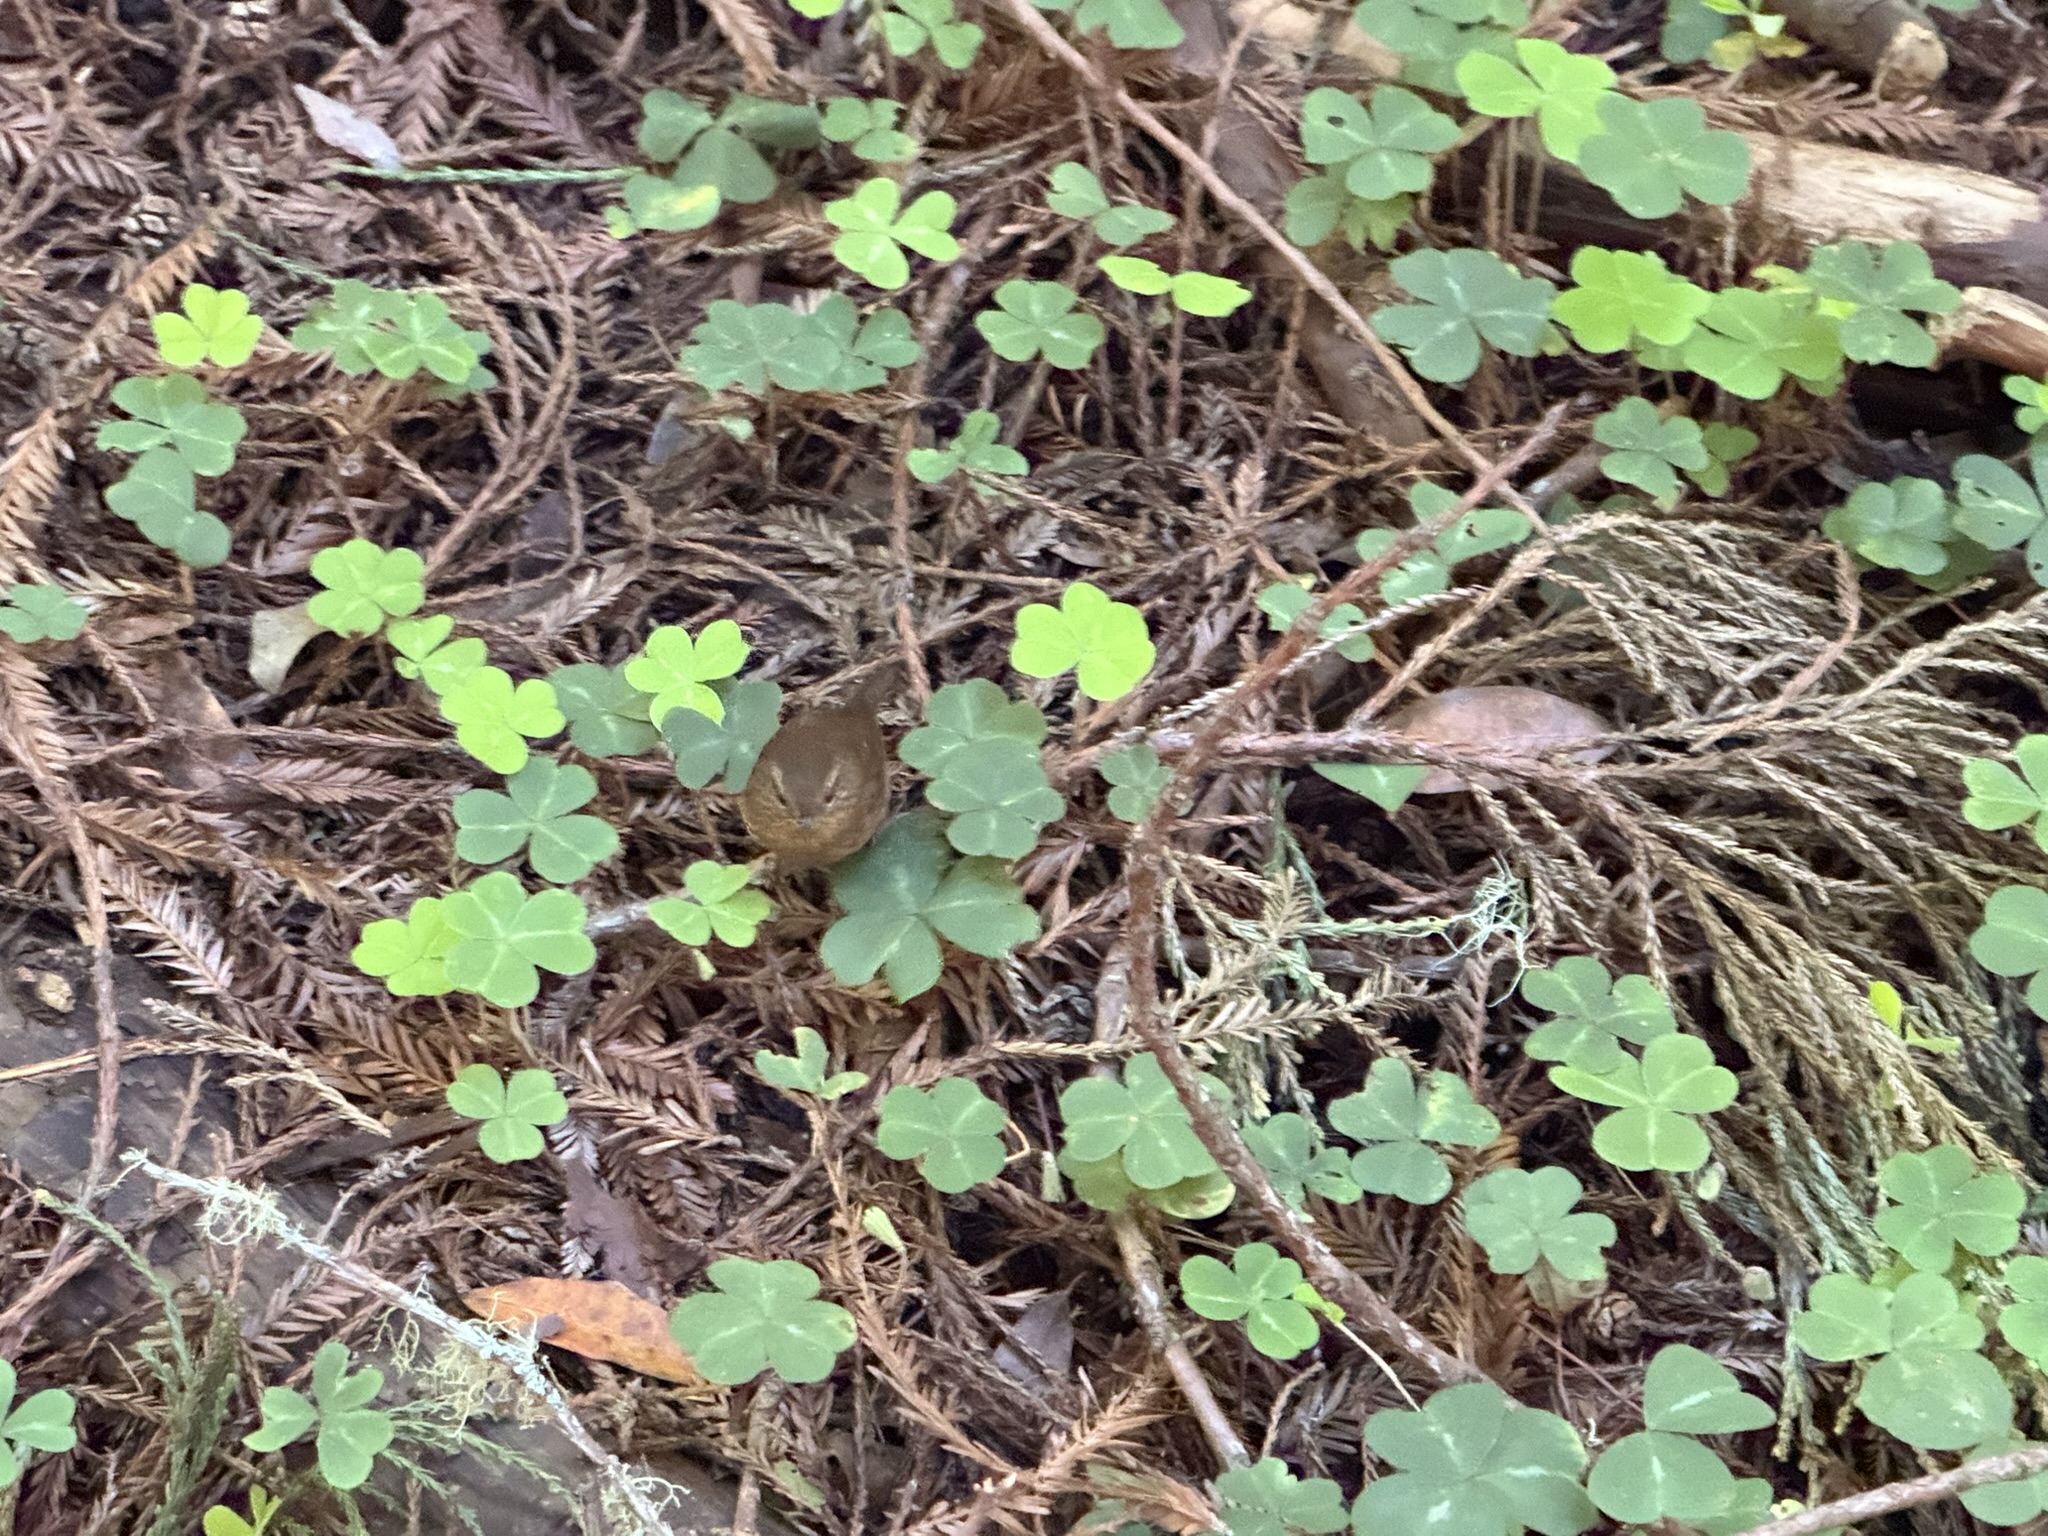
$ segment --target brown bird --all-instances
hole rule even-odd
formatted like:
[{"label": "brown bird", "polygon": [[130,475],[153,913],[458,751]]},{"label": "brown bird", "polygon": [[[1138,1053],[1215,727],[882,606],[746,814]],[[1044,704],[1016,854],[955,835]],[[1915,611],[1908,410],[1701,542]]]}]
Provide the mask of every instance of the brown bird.
[{"label": "brown bird", "polygon": [[741,796],[741,814],[748,833],[763,848],[776,855],[778,868],[789,871],[832,866],[866,846],[888,814],[890,797],[886,746],[868,689],[849,704],[805,710],[782,725],[763,750]]}]

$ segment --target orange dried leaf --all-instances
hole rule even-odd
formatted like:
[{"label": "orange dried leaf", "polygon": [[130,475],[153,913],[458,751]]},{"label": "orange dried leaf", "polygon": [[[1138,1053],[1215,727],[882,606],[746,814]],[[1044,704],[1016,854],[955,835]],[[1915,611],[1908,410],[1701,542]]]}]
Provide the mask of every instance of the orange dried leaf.
[{"label": "orange dried leaf", "polygon": [[534,1277],[505,1285],[477,1288],[462,1298],[475,1313],[499,1325],[534,1329],[544,1343],[593,1359],[603,1360],[662,1380],[700,1387],[705,1381],[669,1335],[666,1310],[615,1282]]}]

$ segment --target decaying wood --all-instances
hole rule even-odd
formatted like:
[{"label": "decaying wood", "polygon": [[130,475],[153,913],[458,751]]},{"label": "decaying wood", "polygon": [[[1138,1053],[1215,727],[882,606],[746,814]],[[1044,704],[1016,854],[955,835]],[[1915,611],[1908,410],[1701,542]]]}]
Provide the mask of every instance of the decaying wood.
[{"label": "decaying wood", "polygon": [[1944,76],[1948,62],[1946,48],[1923,14],[1904,0],[1779,0],[1775,8],[1786,16],[1795,31],[1826,49],[1835,63],[1872,83],[1880,95],[1897,99],[1922,94]]},{"label": "decaying wood", "polygon": [[1942,361],[1972,357],[2036,379],[2048,377],[2048,309],[2030,300],[1996,289],[1973,287],[1964,290],[1962,304],[1948,316],[1929,317],[1928,328],[1941,348]]}]

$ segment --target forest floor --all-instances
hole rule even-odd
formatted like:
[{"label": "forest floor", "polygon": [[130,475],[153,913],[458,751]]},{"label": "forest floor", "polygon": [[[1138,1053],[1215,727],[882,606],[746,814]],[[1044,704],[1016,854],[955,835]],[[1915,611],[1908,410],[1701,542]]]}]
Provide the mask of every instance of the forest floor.
[{"label": "forest floor", "polygon": [[[1674,1342],[1710,1352],[1780,1416],[1723,1444],[1730,1465],[1787,1498],[1822,1502],[1935,1465],[1845,1415],[1843,1371],[1798,1360],[1785,1328],[1819,1272],[1880,1268],[1877,1171],[1892,1154],[1950,1141],[2035,1189],[2047,1176],[2033,1015],[1969,956],[1984,899],[2048,854],[1959,817],[1962,767],[2048,722],[2048,615],[2017,553],[1939,591],[1858,563],[1819,528],[1852,487],[2021,446],[2001,377],[2048,350],[1952,347],[1938,368],[1851,367],[1845,388],[1745,400],[1619,354],[1487,355],[1461,388],[1421,381],[1308,283],[1316,273],[1367,313],[1398,298],[1381,251],[1294,247],[1217,192],[1275,219],[1301,165],[1301,96],[1370,82],[1342,9],[1175,0],[1179,47],[1123,51],[1007,0],[961,12],[987,33],[970,68],[888,53],[875,30],[748,0],[0,0],[0,572],[61,587],[91,611],[76,639],[0,645],[0,892],[11,1003],[0,1014],[0,1360],[77,1398],[77,1447],[34,1457],[13,1493],[16,1532],[183,1532],[267,1482],[308,1530],[356,1520],[312,1475],[312,1443],[268,1459],[245,1447],[265,1385],[304,1388],[327,1340],[380,1362],[402,1452],[353,1496],[372,1531],[636,1529],[616,1458],[696,1490],[674,1528],[1053,1533],[1099,1510],[1183,1532],[1211,1527],[1214,1478],[1247,1450],[1354,1494],[1376,1474],[1364,1421],[1457,1380],[1484,1378],[1605,1445],[1642,1422],[1642,1362]],[[303,628],[315,553],[354,537],[422,555],[427,602],[519,680],[634,657],[656,627],[734,621],[791,710],[879,690],[892,744],[940,686],[987,678],[1045,711],[1047,780],[1065,801],[1012,871],[1039,931],[994,960],[948,945],[938,984],[900,1003],[883,979],[847,986],[819,956],[839,909],[821,873],[762,874],[774,911],[750,946],[683,946],[645,917],[697,861],[753,858],[733,794],[684,787],[658,746],[585,758],[621,850],[577,883],[599,958],[510,1009],[467,993],[397,998],[350,960],[366,926],[475,877],[452,850],[456,794],[497,784],[383,642]],[[1883,98],[1827,47],[1729,73],[1659,58],[1660,4],[1565,0],[1529,28],[1751,138],[1755,188],[1734,206],[1628,221],[1503,126],[1461,137],[1395,248],[1479,246],[1562,288],[1580,245],[1646,248],[1710,289],[1844,235],[1922,240],[1943,277],[2048,304],[2044,226],[1974,227],[1966,199],[2030,198],[2048,164],[2048,23],[2027,7],[1934,15],[1947,73],[1911,99]],[[1615,1230],[1603,1281],[1537,1286],[1491,1268],[1442,1203],[1309,1197],[1299,1219],[1247,1156],[1223,1214],[1104,1216],[1055,1167],[1066,1087],[1162,1042],[1227,1085],[1238,1118],[1327,1111],[1384,1059],[1457,1077],[1501,1130],[1448,1156],[1459,1187],[1502,1167],[1564,1166]],[[824,1381],[674,1382],[554,1345],[540,1354],[586,1438],[520,1439],[548,1412],[442,1342],[470,1292],[534,1277],[612,1281],[665,1309],[728,1255],[806,1264],[859,1333]],[[885,295],[836,262],[824,205],[878,172],[840,145],[776,152],[774,193],[680,232],[608,228],[652,90],[703,102],[889,97],[919,147],[915,182],[955,199],[958,252]],[[1524,973],[1579,954],[1648,979],[1742,1085],[1697,1172],[1625,1172],[1593,1152],[1594,1112],[1525,1055]],[[102,503],[127,461],[95,442],[119,380],[163,372],[150,322],[194,282],[244,292],[265,329],[247,361],[200,373],[249,423],[230,470],[201,487],[232,553],[195,570]],[[812,304],[829,291],[904,311],[921,352],[870,389],[699,388],[676,365],[714,300]],[[286,340],[341,279],[436,296],[488,345],[484,390],[350,373]],[[1254,1241],[1294,1254],[1352,1329],[1280,1360],[1170,1300],[1183,1261]],[[1594,419],[1644,394],[1757,435],[1726,493],[1659,507],[1602,478]],[[1133,690],[1103,703],[1010,666],[1018,613],[1085,580],[1143,613],[1158,659]],[[1362,529],[1413,529],[1407,492],[1421,478],[1547,514],[1410,602],[1380,603],[1353,546]],[[1068,161],[1171,220],[1138,254],[1244,284],[1250,301],[1213,318],[1104,283],[1085,226],[1046,205],[1047,174]],[[961,1077],[1002,1107],[1004,1171],[953,1195],[875,1145],[879,1096]],[[1018,277],[1082,288],[1107,337],[1082,368],[1002,361],[973,322]],[[538,1158],[496,1162],[443,1095],[472,1063],[551,1072],[569,1104]],[[1806,226],[1773,144],[1854,150],[1904,202],[1832,233]],[[1290,577],[1357,592],[1376,644],[1365,664],[1278,634],[1257,599]],[[1509,685],[1596,718],[1595,749],[1574,757],[1499,702],[1431,735],[1416,700]],[[1030,476],[923,484],[908,463],[990,410]],[[121,1158],[132,1147],[191,1177],[274,1191],[313,1257]],[[1114,815],[1098,765],[1136,743],[1178,772],[1174,818]],[[1443,768],[1456,788],[1383,809],[1306,766],[1341,759]],[[770,1086],[755,1053],[792,1054],[801,1027],[869,1084],[833,1102]],[[376,177],[294,87],[383,132],[409,170],[518,171],[501,181]],[[1923,1047],[1871,1010],[1873,980],[1898,988]],[[35,1201],[90,1190],[95,1221]],[[554,1333],[589,1292],[538,1307]],[[1972,1529],[1950,1504],[1911,1528]],[[159,1267],[151,1290],[114,1237]]]}]

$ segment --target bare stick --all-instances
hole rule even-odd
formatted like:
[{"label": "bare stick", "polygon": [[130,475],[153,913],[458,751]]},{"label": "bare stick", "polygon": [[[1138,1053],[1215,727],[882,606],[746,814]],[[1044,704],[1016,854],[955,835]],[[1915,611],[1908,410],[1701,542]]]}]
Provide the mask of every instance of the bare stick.
[{"label": "bare stick", "polygon": [[1752,1528],[1744,1536],[1817,1536],[1820,1532],[1872,1520],[1898,1511],[1938,1502],[1979,1486],[2023,1479],[2048,1471],[2048,1447],[2035,1447],[1974,1461],[1955,1469],[1880,1486]]}]

